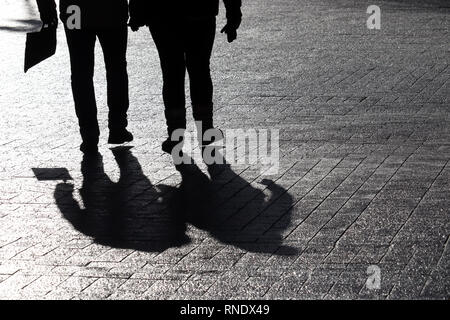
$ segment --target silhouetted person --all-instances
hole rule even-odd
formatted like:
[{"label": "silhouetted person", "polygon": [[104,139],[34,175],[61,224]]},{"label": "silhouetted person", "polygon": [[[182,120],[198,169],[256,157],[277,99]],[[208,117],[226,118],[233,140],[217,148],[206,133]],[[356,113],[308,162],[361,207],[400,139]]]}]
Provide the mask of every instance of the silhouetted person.
[{"label": "silhouetted person", "polygon": [[[60,0],[60,17],[64,25],[70,55],[72,88],[76,112],[78,118],[82,140],[80,150],[86,153],[96,153],[100,133],[97,118],[97,108],[93,83],[95,47],[97,37],[102,47],[106,69],[107,85],[107,98],[109,110],[109,143],[116,144],[132,141],[134,136],[126,129],[128,123],[127,118],[127,113],[129,106],[128,80],[126,55],[128,31],[127,27],[128,15],[128,5],[127,0]],[[57,26],[57,14],[55,0],[37,0],[42,22],[51,26]]]},{"label": "silhouetted person", "polygon": [[[180,141],[172,141],[171,137],[173,132],[178,129],[186,129],[185,88],[185,74],[187,69],[190,81],[190,89],[194,120],[202,124],[201,134],[208,130],[213,128],[213,86],[210,73],[210,60],[216,32],[216,16],[219,10],[219,0],[187,0],[173,1],[157,0],[153,1],[145,0],[130,0],[130,27],[135,31],[144,25],[148,25],[159,53],[163,77],[163,96],[168,132],[168,137],[161,148],[169,154]],[[228,35],[228,41],[232,42],[236,39],[241,20],[241,0],[223,0],[226,8],[227,25],[221,30]],[[211,141],[201,140],[202,145],[208,145]],[[220,137],[221,133],[214,136]]]},{"label": "silhouetted person", "polygon": [[168,195],[174,188],[163,185],[153,186],[149,180],[144,174],[141,166],[129,147],[116,147],[112,151],[116,162],[120,170],[120,177],[117,182],[113,182],[104,171],[103,159],[100,154],[85,154],[81,164],[81,171],[83,178],[83,182],[79,192],[83,202],[84,208],[75,200],[73,184],[61,183],[57,185],[54,194],[55,201],[64,218],[71,223],[76,230],[94,239],[97,243],[120,248],[129,248],[147,251],[160,251],[187,243],[189,240],[185,233],[186,227],[183,217],[178,215],[166,208]]}]

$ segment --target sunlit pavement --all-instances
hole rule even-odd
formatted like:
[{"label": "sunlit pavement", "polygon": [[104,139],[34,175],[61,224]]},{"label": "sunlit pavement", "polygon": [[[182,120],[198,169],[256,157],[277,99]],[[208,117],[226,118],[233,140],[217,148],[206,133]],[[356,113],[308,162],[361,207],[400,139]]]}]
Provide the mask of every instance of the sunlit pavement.
[{"label": "sunlit pavement", "polygon": [[[212,65],[214,75],[216,124],[223,129],[280,129],[280,169],[278,174],[265,176],[257,165],[235,165],[208,169],[196,153],[196,165],[178,173],[169,157],[159,150],[165,135],[158,56],[147,29],[130,34],[128,55],[131,99],[130,127],[136,138],[129,148],[110,149],[107,139],[105,74],[101,55],[97,56],[96,85],[102,134],[100,150],[103,159],[83,161],[71,94],[67,46],[60,25],[57,55],[23,74],[25,32],[39,29],[34,6],[26,6],[24,1],[0,0],[0,109],[0,299],[195,299],[238,298],[265,299],[358,298],[383,299],[412,298],[449,298],[450,128],[449,7],[447,1],[377,1],[382,10],[381,30],[367,30],[367,7],[373,2],[342,0],[271,0],[245,1],[244,20],[238,41],[230,45],[218,32]],[[225,22],[221,14],[218,29]]]}]

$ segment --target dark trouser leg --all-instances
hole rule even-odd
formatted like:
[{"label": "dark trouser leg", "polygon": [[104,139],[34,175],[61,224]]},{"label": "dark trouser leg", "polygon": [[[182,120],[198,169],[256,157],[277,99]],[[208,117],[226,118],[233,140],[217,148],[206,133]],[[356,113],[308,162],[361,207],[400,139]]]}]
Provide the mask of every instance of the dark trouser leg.
[{"label": "dark trouser leg", "polygon": [[185,43],[186,60],[186,64],[189,75],[190,83],[190,88],[194,119],[202,122],[203,127],[209,128],[213,126],[213,86],[210,71],[210,63],[211,55],[215,38],[216,24],[215,16],[210,18],[200,19],[188,21]]},{"label": "dark trouser leg", "polygon": [[71,77],[72,89],[75,106],[76,114],[78,118],[82,139],[85,144],[97,145],[99,137],[99,130],[97,118],[97,108],[96,104],[93,80],[94,68],[94,52],[96,37],[95,33],[87,30],[66,30],[66,36],[69,50],[71,65]]},{"label": "dark trouser leg", "polygon": [[[185,90],[185,59],[184,55],[182,30],[169,22],[155,21],[150,26],[150,30],[159,54],[163,78],[163,97],[165,108],[165,113],[168,129],[169,137],[175,129],[186,129]],[[184,28],[181,24],[179,28]]]},{"label": "dark trouser leg", "polygon": [[109,109],[109,128],[113,130],[121,130],[126,128],[128,123],[127,118],[127,113],[129,106],[129,98],[127,66],[126,56],[128,31],[126,24],[121,28],[102,31],[98,31],[97,35],[102,46],[106,70],[107,84],[107,101]]}]

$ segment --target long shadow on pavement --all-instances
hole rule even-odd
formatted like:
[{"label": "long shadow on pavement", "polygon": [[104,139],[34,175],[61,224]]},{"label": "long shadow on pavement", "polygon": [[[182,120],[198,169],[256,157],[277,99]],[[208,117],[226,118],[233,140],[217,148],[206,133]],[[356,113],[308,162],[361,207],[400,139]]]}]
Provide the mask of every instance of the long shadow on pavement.
[{"label": "long shadow on pavement", "polygon": [[94,239],[96,243],[117,248],[129,248],[143,251],[160,252],[171,247],[178,247],[191,242],[186,233],[186,224],[190,223],[198,228],[206,231],[213,237],[221,242],[252,252],[283,254],[295,254],[295,249],[283,246],[282,232],[286,229],[290,222],[292,198],[286,190],[269,180],[263,180],[270,194],[268,199],[263,191],[253,186],[233,171],[228,164],[218,165],[209,165],[208,170],[211,178],[201,171],[195,163],[177,166],[182,178],[182,183],[178,188],[161,184],[154,186],[143,173],[141,166],[129,147],[119,147],[111,150],[120,169],[120,177],[117,183],[111,181],[104,171],[102,155],[84,157],[81,166],[83,181],[80,193],[84,208],[75,200],[74,187],[71,183],[61,183],[57,185],[54,194],[55,201],[64,218],[68,220],[76,230]]},{"label": "long shadow on pavement", "polygon": [[176,167],[182,176],[182,183],[173,196],[169,204],[172,212],[178,212],[183,214],[185,220],[200,229],[208,231],[210,235],[221,242],[252,252],[283,254],[293,255],[297,249],[283,245],[283,238],[282,234],[290,224],[293,198],[286,190],[272,181],[266,179],[261,182],[267,188],[266,193],[254,186],[232,170],[230,165],[222,158],[222,164],[207,165],[210,178],[190,159],[187,164]]},{"label": "long shadow on pavement", "polygon": [[111,149],[120,170],[120,177],[117,183],[112,182],[104,170],[102,156],[99,154],[95,156],[85,156],[81,164],[81,170],[83,177],[83,184],[79,192],[85,208],[81,208],[74,196],[74,188],[72,184],[61,183],[57,185],[54,195],[57,206],[65,218],[80,232],[93,238],[97,243],[111,247],[135,249],[145,251],[160,252],[170,247],[179,246],[189,242],[185,234],[186,224],[177,216],[168,211],[164,203],[160,203],[160,197],[166,195],[171,187],[162,185],[155,187],[143,173],[141,166],[128,146]]}]

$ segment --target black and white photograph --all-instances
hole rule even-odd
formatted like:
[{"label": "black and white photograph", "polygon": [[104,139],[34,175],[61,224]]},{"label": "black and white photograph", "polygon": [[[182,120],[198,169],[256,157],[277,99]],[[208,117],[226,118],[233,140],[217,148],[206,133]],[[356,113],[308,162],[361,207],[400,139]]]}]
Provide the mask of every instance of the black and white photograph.
[{"label": "black and white photograph", "polygon": [[0,0],[0,301],[60,300],[135,301],[165,304],[168,319],[196,319],[240,316],[273,319],[293,302],[318,301],[449,300],[450,291],[450,0]]}]

